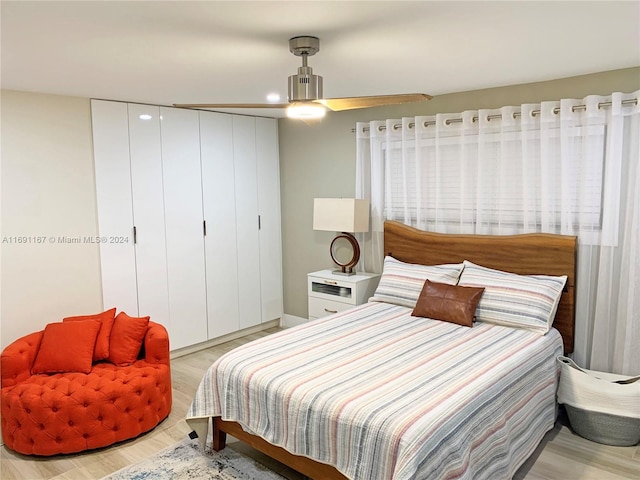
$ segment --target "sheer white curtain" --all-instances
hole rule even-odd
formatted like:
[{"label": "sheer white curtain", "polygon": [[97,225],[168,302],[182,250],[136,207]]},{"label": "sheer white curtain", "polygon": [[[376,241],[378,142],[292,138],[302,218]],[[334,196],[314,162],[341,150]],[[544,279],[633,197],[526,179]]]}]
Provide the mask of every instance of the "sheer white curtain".
[{"label": "sheer white curtain", "polygon": [[640,374],[640,188],[640,118],[639,91],[632,94],[615,93],[610,96],[598,96],[459,113],[357,124],[357,166],[356,197],[370,199],[372,210],[371,232],[360,236],[363,251],[360,269],[378,272],[382,269],[383,221],[392,219],[427,230],[444,233],[508,234],[532,232],[544,232],[577,235],[579,244],[578,263],[575,360],[584,368],[628,374]]}]

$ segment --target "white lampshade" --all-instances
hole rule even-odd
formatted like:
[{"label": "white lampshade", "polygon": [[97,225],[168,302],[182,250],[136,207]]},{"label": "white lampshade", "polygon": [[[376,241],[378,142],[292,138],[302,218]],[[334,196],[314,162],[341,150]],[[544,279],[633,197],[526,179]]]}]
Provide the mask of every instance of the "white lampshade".
[{"label": "white lampshade", "polygon": [[369,201],[364,199],[340,198],[314,198],[313,229],[317,230],[341,232],[367,232],[369,229]]}]

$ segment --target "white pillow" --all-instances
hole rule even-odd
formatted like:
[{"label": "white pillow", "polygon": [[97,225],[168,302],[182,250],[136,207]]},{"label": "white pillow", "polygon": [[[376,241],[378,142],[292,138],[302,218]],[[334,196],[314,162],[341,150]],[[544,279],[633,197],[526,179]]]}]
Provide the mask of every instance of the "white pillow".
[{"label": "white pillow", "polygon": [[444,283],[450,285],[456,285],[463,267],[463,263],[429,266],[406,263],[387,255],[384,261],[383,272],[374,295],[370,300],[389,303],[414,308],[417,302],[425,282],[428,278],[432,282]]},{"label": "white pillow", "polygon": [[477,265],[465,260],[464,267],[458,283],[461,286],[484,287],[485,290],[477,306],[475,314],[476,320],[489,323],[531,330],[543,335],[547,333],[551,327],[564,286],[567,280],[567,276],[519,275]]}]

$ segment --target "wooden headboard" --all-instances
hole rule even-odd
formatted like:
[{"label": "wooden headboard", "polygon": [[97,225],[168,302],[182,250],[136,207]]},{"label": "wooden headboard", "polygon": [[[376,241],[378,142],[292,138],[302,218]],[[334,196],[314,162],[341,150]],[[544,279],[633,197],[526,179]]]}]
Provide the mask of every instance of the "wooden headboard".
[{"label": "wooden headboard", "polygon": [[558,276],[567,274],[568,280],[560,301],[553,325],[562,335],[565,353],[573,353],[574,343],[575,315],[575,291],[576,269],[577,237],[539,233],[505,236],[450,234],[441,234],[422,231],[395,221],[386,221],[384,225],[384,253],[404,262],[431,265],[450,263],[459,263],[465,260],[490,268],[526,275],[536,274]]}]

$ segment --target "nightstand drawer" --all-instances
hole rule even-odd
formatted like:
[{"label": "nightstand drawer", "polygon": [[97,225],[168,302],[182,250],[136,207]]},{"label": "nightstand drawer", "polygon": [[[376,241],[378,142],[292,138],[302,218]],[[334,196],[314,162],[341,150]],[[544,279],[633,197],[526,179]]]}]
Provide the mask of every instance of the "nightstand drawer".
[{"label": "nightstand drawer", "polygon": [[309,318],[319,318],[323,317],[352,308],[355,305],[314,297],[309,297]]},{"label": "nightstand drawer", "polygon": [[338,280],[320,278],[309,276],[308,281],[308,293],[310,297],[316,297],[331,301],[336,301],[351,304],[352,306],[356,304],[355,285],[351,283],[342,282]]}]

